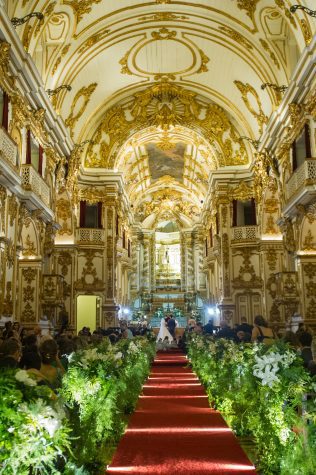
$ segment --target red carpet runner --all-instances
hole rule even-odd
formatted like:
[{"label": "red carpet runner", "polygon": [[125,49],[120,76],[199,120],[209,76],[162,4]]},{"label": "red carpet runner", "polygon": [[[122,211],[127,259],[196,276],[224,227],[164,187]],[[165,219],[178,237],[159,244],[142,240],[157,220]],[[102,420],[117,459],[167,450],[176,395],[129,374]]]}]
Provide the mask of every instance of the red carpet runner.
[{"label": "red carpet runner", "polygon": [[219,475],[256,474],[255,469],[239,445],[234,435],[224,421],[219,412],[209,408],[207,397],[203,388],[195,374],[190,369],[186,368],[187,360],[183,354],[175,350],[167,353],[158,353],[154,362],[151,373],[143,388],[143,392],[139,399],[137,409],[131,418],[129,426],[118,447],[107,473],[111,474],[156,475],[198,475],[215,474]]}]

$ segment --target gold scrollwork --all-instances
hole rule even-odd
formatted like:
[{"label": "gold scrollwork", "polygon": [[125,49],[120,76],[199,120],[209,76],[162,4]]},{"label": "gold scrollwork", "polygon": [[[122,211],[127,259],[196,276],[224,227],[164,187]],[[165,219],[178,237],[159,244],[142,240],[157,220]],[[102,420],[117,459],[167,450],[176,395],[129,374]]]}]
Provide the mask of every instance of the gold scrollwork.
[{"label": "gold scrollwork", "polygon": [[[90,100],[92,94],[95,90],[97,86],[97,83],[93,83],[86,87],[82,87],[76,94],[73,100],[71,107],[70,113],[68,117],[65,121],[65,123],[70,129],[72,139],[74,135],[74,127],[76,123],[79,119],[85,110]],[[83,99],[82,104],[76,112],[75,110],[76,106],[82,97]]]},{"label": "gold scrollwork", "polygon": [[193,122],[200,128],[201,132],[216,142],[221,150],[221,165],[243,164],[248,162],[244,144],[239,138],[237,131],[221,107],[212,103],[206,104],[200,102],[195,93],[168,81],[161,81],[134,95],[131,102],[125,105],[115,105],[107,111],[93,138],[93,144],[89,146],[85,166],[90,167],[103,167],[110,168],[114,166],[116,156],[115,152],[128,139],[130,135],[150,126],[160,126],[165,133],[171,127],[179,124],[192,127]]},{"label": "gold scrollwork", "polygon": [[97,4],[101,2],[101,0],[63,0],[63,3],[70,6],[73,10],[76,17],[77,23],[78,23],[82,20],[83,16],[90,13],[92,9],[93,4]]},{"label": "gold scrollwork", "polygon": [[[261,135],[263,129],[263,125],[268,122],[268,117],[264,114],[259,96],[255,89],[251,85],[247,83],[245,84],[238,80],[235,80],[234,83],[242,94],[242,98],[247,108],[251,114],[255,117],[257,121],[259,126],[259,131]],[[248,94],[251,94],[254,98],[258,106],[258,110],[255,110],[252,105],[248,98]]]}]

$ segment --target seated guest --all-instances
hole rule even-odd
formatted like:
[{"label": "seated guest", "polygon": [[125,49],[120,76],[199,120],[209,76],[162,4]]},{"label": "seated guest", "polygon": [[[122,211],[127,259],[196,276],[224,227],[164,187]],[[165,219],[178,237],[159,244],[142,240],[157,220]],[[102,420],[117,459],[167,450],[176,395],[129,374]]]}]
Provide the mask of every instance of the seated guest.
[{"label": "seated guest", "polygon": [[237,333],[238,331],[242,331],[246,333],[252,334],[253,326],[254,325],[249,324],[247,321],[246,317],[242,316],[240,320],[242,322],[238,325],[237,329]]},{"label": "seated guest", "polygon": [[298,350],[300,347],[300,343],[297,334],[291,331],[286,331],[282,338],[282,340],[286,343],[288,343],[290,347],[294,350]]},{"label": "seated guest", "polygon": [[236,335],[234,331],[228,324],[225,320],[221,320],[220,323],[220,330],[217,332],[216,337],[217,338],[223,338],[232,340],[236,341]]},{"label": "seated guest", "polygon": [[251,341],[256,342],[261,342],[268,345],[273,344],[277,338],[272,328],[269,328],[267,323],[265,319],[260,315],[257,315],[254,320],[254,327],[252,331]]},{"label": "seated guest", "polygon": [[54,388],[60,387],[61,383],[62,376],[65,371],[59,360],[58,355],[58,349],[57,344],[54,340],[50,339],[43,342],[40,347],[40,353],[42,361],[40,372],[50,384]]},{"label": "seated guest", "polygon": [[300,347],[300,352],[303,359],[304,365],[305,368],[308,369],[310,365],[310,364],[313,360],[313,356],[311,348],[312,342],[312,335],[308,332],[301,332],[298,336],[301,348]]},{"label": "seated guest", "polygon": [[3,341],[0,348],[0,368],[17,368],[22,355],[22,350],[20,342],[13,338],[10,338]]},{"label": "seated guest", "polygon": [[251,342],[251,334],[243,331],[237,331],[236,335],[237,337],[237,343],[247,343]]}]

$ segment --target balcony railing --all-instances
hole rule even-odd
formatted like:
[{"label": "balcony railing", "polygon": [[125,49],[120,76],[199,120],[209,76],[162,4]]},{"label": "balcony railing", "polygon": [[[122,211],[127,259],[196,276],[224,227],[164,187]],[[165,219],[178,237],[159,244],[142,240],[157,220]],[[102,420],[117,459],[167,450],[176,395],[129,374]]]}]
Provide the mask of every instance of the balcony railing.
[{"label": "balcony railing", "polygon": [[0,154],[1,158],[5,160],[9,165],[15,168],[17,165],[17,146],[4,129],[0,126]]},{"label": "balcony railing", "polygon": [[233,227],[232,230],[232,239],[235,241],[245,241],[243,240],[252,241],[256,241],[258,238],[258,226],[254,225],[250,226],[245,226]]},{"label": "balcony railing", "polygon": [[22,164],[22,185],[25,190],[31,191],[35,193],[42,201],[47,207],[50,207],[50,191],[49,187],[38,173],[31,164]]},{"label": "balcony railing", "polygon": [[316,185],[316,159],[312,160],[307,160],[296,170],[288,181],[286,185],[286,194],[288,200],[298,191],[305,186],[312,185]]},{"label": "balcony railing", "polygon": [[91,228],[77,228],[76,233],[76,239],[77,243],[86,244],[97,245],[97,244],[101,245],[104,244],[105,240],[105,230],[103,229]]}]

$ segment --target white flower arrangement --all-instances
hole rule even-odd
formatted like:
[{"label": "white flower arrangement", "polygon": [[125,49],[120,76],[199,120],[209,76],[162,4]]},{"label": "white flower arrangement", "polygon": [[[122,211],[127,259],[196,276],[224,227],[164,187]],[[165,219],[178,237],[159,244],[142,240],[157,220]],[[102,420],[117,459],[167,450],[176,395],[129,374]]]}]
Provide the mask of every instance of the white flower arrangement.
[{"label": "white flower arrangement", "polygon": [[257,377],[262,380],[262,386],[266,385],[271,388],[273,384],[279,382],[280,380],[277,375],[277,374],[281,367],[286,368],[294,361],[295,357],[293,353],[288,351],[284,354],[274,353],[276,352],[271,352],[260,357],[255,354],[255,359],[256,363],[253,368],[253,374]]},{"label": "white flower arrangement", "polygon": [[140,351],[140,349],[136,346],[134,342],[131,342],[128,349],[128,353],[136,353]]},{"label": "white flower arrangement", "polygon": [[20,382],[26,385],[27,386],[35,386],[37,385],[36,381],[32,378],[30,377],[29,373],[25,370],[18,370],[15,375],[15,379]]},{"label": "white flower arrangement", "polygon": [[116,354],[115,352],[114,359],[116,361],[122,359],[123,354],[121,353],[123,352],[117,352]]},{"label": "white flower arrangement", "polygon": [[35,431],[39,427],[45,429],[49,433],[50,437],[53,437],[55,433],[62,425],[63,420],[65,417],[65,413],[63,409],[59,407],[56,408],[56,411],[53,407],[46,405],[44,401],[40,399],[36,399],[34,407],[30,408],[27,404],[20,404],[19,410],[26,413],[29,420],[29,424],[28,424],[30,431]]},{"label": "white flower arrangement", "polygon": [[83,355],[81,359],[81,364],[84,369],[87,369],[92,362],[97,361],[106,361],[108,358],[108,356],[104,354],[100,353],[98,353],[97,348],[92,348],[84,351]]}]

